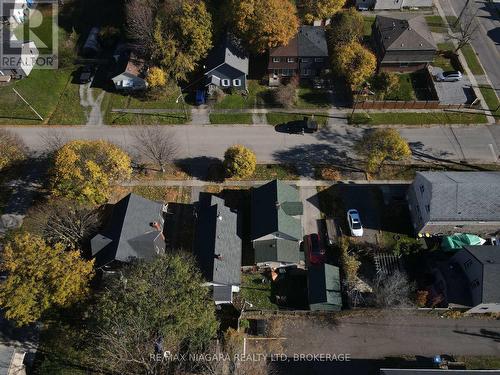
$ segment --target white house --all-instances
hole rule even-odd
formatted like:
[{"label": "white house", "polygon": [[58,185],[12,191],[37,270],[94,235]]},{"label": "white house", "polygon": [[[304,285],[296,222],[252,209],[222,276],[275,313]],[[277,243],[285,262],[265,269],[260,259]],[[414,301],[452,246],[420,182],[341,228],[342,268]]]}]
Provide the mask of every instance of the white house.
[{"label": "white house", "polygon": [[[21,77],[21,78],[29,76],[36,64],[37,59],[39,55],[39,51],[34,42],[30,41],[24,42],[20,42],[12,41],[13,47],[15,47],[20,51],[19,55],[8,56],[8,63],[6,64],[4,69],[0,70],[0,76],[5,77]],[[6,58],[4,55],[4,59]]]},{"label": "white house", "polygon": [[117,90],[131,90],[135,91],[139,90],[143,90],[147,88],[147,83],[145,79],[144,70],[144,62],[136,57],[132,52],[129,57],[122,60],[118,62],[118,66],[117,73],[112,79],[114,85]]}]

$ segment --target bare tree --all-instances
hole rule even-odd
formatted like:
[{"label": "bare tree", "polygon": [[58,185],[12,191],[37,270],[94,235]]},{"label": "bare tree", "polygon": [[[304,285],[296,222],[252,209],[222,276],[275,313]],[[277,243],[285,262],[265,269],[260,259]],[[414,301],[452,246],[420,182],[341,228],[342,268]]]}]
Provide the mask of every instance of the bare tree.
[{"label": "bare tree", "polygon": [[153,47],[154,18],[158,4],[158,0],[128,0],[126,3],[126,21],[127,31],[131,40],[133,41],[134,49],[140,54],[144,56],[149,56]]},{"label": "bare tree", "polygon": [[408,307],[414,305],[410,297],[411,294],[414,289],[414,285],[409,280],[406,274],[397,271],[390,275],[380,274],[375,281],[373,289],[375,294],[375,301],[378,307],[384,308],[401,307]]},{"label": "bare tree", "polygon": [[41,135],[42,142],[44,147],[45,154],[50,154],[56,151],[66,144],[70,140],[66,132],[62,130],[54,129],[48,129],[45,133]]},{"label": "bare tree", "polygon": [[458,28],[458,32],[450,34],[451,39],[456,40],[457,44],[455,51],[456,53],[460,50],[466,45],[470,43],[474,38],[479,26],[478,22],[476,20],[478,10],[474,11],[471,7],[469,2],[467,2],[462,11],[454,27]]},{"label": "bare tree", "polygon": [[148,160],[156,164],[162,172],[165,172],[166,165],[175,158],[178,148],[174,134],[163,127],[159,125],[152,125],[150,126],[140,126],[132,130],[131,135],[134,141],[134,147],[141,158]]},{"label": "bare tree", "polygon": [[50,243],[61,243],[69,248],[76,249],[81,249],[87,245],[89,240],[97,231],[101,223],[102,215],[102,210],[88,207],[69,201],[63,200],[55,200],[33,208],[26,219],[32,231],[44,237]]}]

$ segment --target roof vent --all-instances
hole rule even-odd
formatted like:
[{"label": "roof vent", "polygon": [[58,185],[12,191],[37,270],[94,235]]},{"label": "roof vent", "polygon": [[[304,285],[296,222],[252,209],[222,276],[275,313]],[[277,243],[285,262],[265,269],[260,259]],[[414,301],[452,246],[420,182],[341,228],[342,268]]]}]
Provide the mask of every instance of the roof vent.
[{"label": "roof vent", "polygon": [[279,201],[276,201],[275,203],[276,209],[279,209],[281,205]]},{"label": "roof vent", "polygon": [[489,259],[485,261],[490,264],[494,264],[496,262],[494,261]]},{"label": "roof vent", "polygon": [[404,43],[401,43],[401,47],[404,47]]},{"label": "roof vent", "polygon": [[223,258],[221,254],[214,254],[214,258],[219,260],[223,260]]},{"label": "roof vent", "polygon": [[223,219],[222,215],[219,213],[218,212],[217,219],[221,221],[223,220]]}]

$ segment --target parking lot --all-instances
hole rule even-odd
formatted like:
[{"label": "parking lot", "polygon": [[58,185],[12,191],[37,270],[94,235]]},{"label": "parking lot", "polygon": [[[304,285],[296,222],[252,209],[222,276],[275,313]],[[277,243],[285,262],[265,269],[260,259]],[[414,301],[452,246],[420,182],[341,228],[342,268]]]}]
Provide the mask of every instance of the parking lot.
[{"label": "parking lot", "polygon": [[[471,84],[468,76],[464,74],[462,80],[455,82],[442,82],[434,81],[435,88],[438,95],[439,101],[443,104],[470,104],[475,98]],[[432,75],[434,76],[439,73],[443,71],[443,69],[436,67],[432,67]]]}]

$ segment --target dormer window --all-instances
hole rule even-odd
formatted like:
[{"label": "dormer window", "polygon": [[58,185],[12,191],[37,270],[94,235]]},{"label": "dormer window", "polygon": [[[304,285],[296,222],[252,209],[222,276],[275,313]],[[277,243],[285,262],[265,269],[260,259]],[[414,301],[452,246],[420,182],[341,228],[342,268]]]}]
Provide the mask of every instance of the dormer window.
[{"label": "dormer window", "polygon": [[295,58],[293,58],[289,57],[287,60],[288,63],[294,63],[295,62]]},{"label": "dormer window", "polygon": [[272,61],[275,63],[279,63],[280,62],[280,58],[278,57],[273,57]]}]

